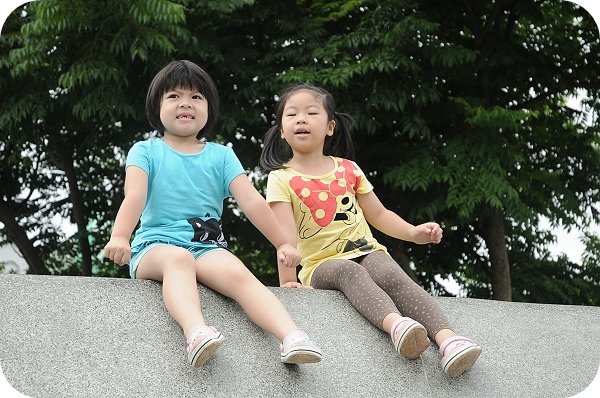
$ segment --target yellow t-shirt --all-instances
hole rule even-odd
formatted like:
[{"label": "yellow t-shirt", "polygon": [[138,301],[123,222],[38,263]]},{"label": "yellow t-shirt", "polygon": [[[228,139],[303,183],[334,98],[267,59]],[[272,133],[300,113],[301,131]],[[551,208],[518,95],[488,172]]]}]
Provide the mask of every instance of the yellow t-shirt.
[{"label": "yellow t-shirt", "polygon": [[301,174],[290,168],[286,168],[270,172],[268,177],[266,197],[268,202],[288,202],[292,205],[298,233],[297,240],[297,249],[303,256],[299,278],[302,284],[310,285],[312,275],[317,266],[328,259],[348,259],[358,257],[377,250],[387,252],[386,248],[375,240],[358,204],[356,194],[364,194],[372,191],[373,187],[356,163],[342,158],[331,157],[335,164],[331,172],[321,176],[310,176]]}]

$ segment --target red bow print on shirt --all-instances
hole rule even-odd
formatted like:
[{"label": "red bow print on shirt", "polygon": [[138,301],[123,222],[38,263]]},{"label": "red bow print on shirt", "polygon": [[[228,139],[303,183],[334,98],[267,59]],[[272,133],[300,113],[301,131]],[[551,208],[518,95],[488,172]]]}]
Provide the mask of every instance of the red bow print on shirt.
[{"label": "red bow print on shirt", "polygon": [[337,198],[342,196],[355,195],[356,189],[360,183],[360,176],[357,168],[349,160],[340,160],[338,164],[333,181],[328,182],[324,180],[306,179],[297,175],[289,181],[291,187],[302,202],[307,206],[311,213],[313,219],[318,226],[324,227],[330,224],[335,217],[337,211],[338,203]]}]

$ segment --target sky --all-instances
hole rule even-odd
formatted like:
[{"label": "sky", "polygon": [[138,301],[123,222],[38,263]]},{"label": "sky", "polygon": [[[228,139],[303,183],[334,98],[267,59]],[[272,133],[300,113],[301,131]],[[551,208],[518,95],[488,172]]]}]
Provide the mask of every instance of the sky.
[{"label": "sky", "polygon": [[[557,244],[550,246],[551,251],[556,254],[565,253],[572,261],[579,262],[583,251],[583,246],[579,240],[579,233],[573,232],[569,233],[563,229],[559,228],[555,230],[557,237]],[[15,390],[8,382],[2,372],[2,363],[0,357],[0,396],[7,398],[21,398],[27,397]],[[10,12],[22,4],[28,2],[23,0],[0,0],[0,27],[3,26],[6,19]],[[584,7],[594,18],[598,26],[600,26],[600,0],[569,0]],[[600,366],[598,374],[590,386],[585,390],[572,398],[595,398],[600,396]],[[593,228],[600,233],[600,226],[597,225]],[[545,228],[549,228],[549,223],[541,226]]]}]

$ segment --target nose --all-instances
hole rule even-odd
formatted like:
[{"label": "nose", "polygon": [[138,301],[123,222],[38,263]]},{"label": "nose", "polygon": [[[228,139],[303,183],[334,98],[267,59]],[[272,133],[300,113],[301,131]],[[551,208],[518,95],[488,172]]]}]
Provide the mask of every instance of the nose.
[{"label": "nose", "polygon": [[296,124],[304,124],[306,123],[306,119],[305,121],[304,115],[299,114],[297,117],[296,122]]},{"label": "nose", "polygon": [[181,103],[180,102],[179,107],[184,108],[190,108],[191,106],[190,104],[185,101]]}]

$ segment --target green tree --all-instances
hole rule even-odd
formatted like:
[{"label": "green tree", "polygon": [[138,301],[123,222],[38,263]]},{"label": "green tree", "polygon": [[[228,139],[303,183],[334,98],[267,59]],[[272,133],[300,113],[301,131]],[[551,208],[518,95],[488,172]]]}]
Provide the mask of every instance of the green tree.
[{"label": "green tree", "polygon": [[[20,182],[21,189],[16,192],[7,192],[6,199],[14,214],[0,214],[12,238],[26,258],[37,255],[53,268],[54,272],[92,274],[92,266],[102,264],[96,259],[105,239],[91,239],[92,234],[106,237],[111,225],[109,219],[120,201],[118,196],[106,201],[107,195],[122,183],[123,150],[147,128],[140,99],[144,98],[144,88],[157,64],[162,64],[176,48],[174,44],[183,45],[193,39],[185,29],[185,15],[183,6],[166,1],[106,2],[84,1],[41,1],[26,4],[10,16],[0,38],[3,51],[0,60],[1,73],[10,84],[10,96],[5,96],[0,107],[0,129],[3,135],[4,178]],[[57,214],[70,219],[78,229],[74,239],[67,239],[59,228],[49,228],[50,220]],[[27,217],[30,222],[10,228],[11,220]],[[33,272],[48,272],[36,259]],[[29,156],[31,160],[21,164],[21,156]],[[43,255],[32,247],[43,246]]]},{"label": "green tree", "polygon": [[[522,275],[534,269],[544,270],[548,280],[558,281],[550,289],[569,282],[572,274],[564,275],[538,263],[546,258],[550,234],[537,232],[540,216],[546,216],[554,223],[586,226],[592,221],[598,221],[599,183],[598,125],[587,125],[580,112],[566,107],[566,99],[584,89],[589,97],[586,106],[598,112],[598,29],[589,14],[571,2],[509,0],[490,2],[463,1],[458,4],[440,1],[417,3],[390,1],[365,1],[342,16],[333,2],[313,2],[312,10],[322,12],[315,24],[336,30],[314,54],[317,63],[296,68],[286,79],[320,81],[335,88],[345,110],[360,116],[358,133],[359,159],[379,186],[392,188],[379,191],[385,203],[413,222],[440,219],[447,231],[442,246],[422,248],[402,245],[396,255],[409,271],[409,260],[417,261],[416,277],[434,290],[442,291],[432,275],[453,276],[473,295],[511,301],[514,292],[531,290]],[[345,17],[353,27],[346,33],[339,33],[337,27]],[[528,237],[524,252],[519,243],[524,236]],[[597,291],[597,279],[589,284]],[[545,299],[540,294],[528,298]]]},{"label": "green tree", "polygon": [[[156,71],[171,59],[188,58],[202,65],[214,78],[221,93],[221,121],[213,140],[232,145],[259,189],[265,181],[256,168],[261,138],[272,122],[276,94],[289,82],[312,81],[332,90],[340,109],[357,117],[356,141],[359,164],[368,174],[383,202],[413,224],[434,219],[442,223],[446,233],[440,246],[417,246],[378,236],[408,273],[434,294],[448,294],[435,278],[453,276],[471,297],[545,302],[598,304],[597,236],[587,236],[588,251],[582,265],[550,257],[546,246],[554,238],[549,231],[539,231],[539,217],[581,229],[598,218],[599,189],[598,125],[584,120],[586,114],[566,107],[566,98],[586,89],[586,110],[598,111],[598,30],[588,13],[568,1],[507,0],[415,3],[392,0],[187,1],[139,0],[129,2],[82,0],[38,0],[12,13],[0,36],[0,66],[3,94],[0,110],[2,202],[0,220],[5,226],[2,239],[14,241],[27,256],[32,272],[122,275],[124,270],[97,258],[107,238],[122,194],[124,156],[133,142],[146,136],[149,128],[142,109],[146,86]],[[273,249],[230,201],[223,223],[233,251],[267,284],[277,283]],[[70,217],[80,233],[71,239],[49,221],[56,216]]]},{"label": "green tree", "polygon": [[[221,100],[219,134],[213,138],[221,142],[231,144],[259,190],[263,191],[265,181],[257,166],[260,153],[260,140],[270,125],[275,105],[275,94],[281,91],[284,85],[279,78],[297,65],[312,62],[311,53],[320,43],[325,30],[312,28],[309,24],[309,10],[294,0],[274,1],[255,1],[219,9],[210,9],[198,6],[189,10],[189,20],[201,20],[205,23],[189,27],[193,35],[199,40],[190,57],[203,66],[215,80],[220,91]],[[275,252],[272,246],[239,211],[232,201],[223,218],[223,227],[230,241],[230,247],[263,282],[269,285],[278,285]]]}]

